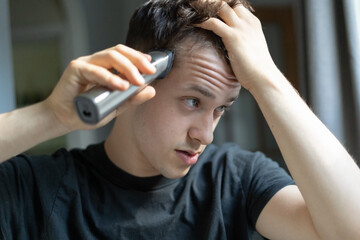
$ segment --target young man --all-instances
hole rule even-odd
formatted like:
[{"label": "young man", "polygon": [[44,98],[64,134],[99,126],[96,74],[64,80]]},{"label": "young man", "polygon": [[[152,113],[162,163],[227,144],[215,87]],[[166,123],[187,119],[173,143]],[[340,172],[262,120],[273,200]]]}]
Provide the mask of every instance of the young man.
[{"label": "young man", "polygon": [[[133,48],[120,45],[71,62],[50,97],[39,104],[0,115],[1,161],[11,158],[0,165],[0,211],[1,237],[5,239],[233,239],[248,239],[255,229],[268,239],[360,239],[360,206],[357,202],[360,197],[360,172],[354,161],[335,138],[309,109],[272,61],[258,19],[241,4],[231,1],[180,1],[154,0],[144,4],[132,18],[127,44]],[[296,183],[279,167],[261,154],[247,152],[234,145],[211,146],[214,130],[224,111],[237,97],[241,86],[248,89],[257,101],[278,143],[288,167]],[[167,77],[148,87],[95,127],[82,124],[74,111],[73,98],[95,83],[117,90],[125,90],[130,83],[139,85],[143,82],[140,73],[151,74],[155,71],[150,65],[148,56],[133,49],[145,52],[153,48],[163,48],[175,50],[174,66]],[[105,143],[91,146],[85,150],[61,150],[50,156],[31,157],[22,155],[13,156],[40,142],[76,129],[93,128],[104,124],[117,115],[116,124]],[[120,75],[112,74],[113,67]]]}]

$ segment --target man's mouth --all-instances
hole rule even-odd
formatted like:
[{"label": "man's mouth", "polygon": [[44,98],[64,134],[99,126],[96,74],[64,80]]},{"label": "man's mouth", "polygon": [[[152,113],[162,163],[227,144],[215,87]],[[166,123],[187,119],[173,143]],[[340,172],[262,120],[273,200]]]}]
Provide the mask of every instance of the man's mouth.
[{"label": "man's mouth", "polygon": [[177,155],[182,159],[185,164],[189,165],[193,165],[197,162],[199,155],[199,153],[198,152],[183,150],[176,150]]},{"label": "man's mouth", "polygon": [[179,151],[184,153],[190,156],[193,156],[197,154],[197,153],[192,151],[178,150]]}]

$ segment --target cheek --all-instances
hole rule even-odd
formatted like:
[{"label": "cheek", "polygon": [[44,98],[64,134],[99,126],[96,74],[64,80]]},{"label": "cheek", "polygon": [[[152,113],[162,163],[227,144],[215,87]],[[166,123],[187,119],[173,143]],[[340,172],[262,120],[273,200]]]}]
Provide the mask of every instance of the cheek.
[{"label": "cheek", "polygon": [[171,144],[177,141],[181,141],[186,135],[186,124],[184,120],[178,110],[173,104],[169,103],[165,103],[153,102],[153,104],[147,108],[145,115],[147,121],[145,121],[146,129],[149,135],[148,137],[154,139],[158,143],[167,144]]},{"label": "cheek", "polygon": [[152,117],[151,125],[148,127],[151,128],[153,133],[156,137],[161,137],[164,142],[166,143],[166,141],[171,141],[171,138],[176,139],[180,135],[182,130],[181,129],[182,125],[180,119],[175,111],[171,109],[167,109],[167,111],[161,111]]}]

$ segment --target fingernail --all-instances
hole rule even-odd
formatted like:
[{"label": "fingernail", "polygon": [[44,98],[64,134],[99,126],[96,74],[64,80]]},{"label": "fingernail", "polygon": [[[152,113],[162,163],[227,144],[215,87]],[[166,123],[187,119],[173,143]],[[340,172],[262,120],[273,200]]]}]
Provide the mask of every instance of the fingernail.
[{"label": "fingernail", "polygon": [[128,88],[129,83],[127,81],[119,80],[121,79],[116,79],[115,82],[116,85],[121,88],[126,88],[124,89]]},{"label": "fingernail", "polygon": [[137,73],[136,76],[136,78],[139,84],[144,84],[145,82],[144,78],[143,77],[140,73]]},{"label": "fingernail", "polygon": [[144,54],[145,58],[146,57],[150,62],[152,58],[151,55],[147,54]]},{"label": "fingernail", "polygon": [[156,72],[157,69],[156,68],[154,65],[150,64],[150,70],[154,72]]}]

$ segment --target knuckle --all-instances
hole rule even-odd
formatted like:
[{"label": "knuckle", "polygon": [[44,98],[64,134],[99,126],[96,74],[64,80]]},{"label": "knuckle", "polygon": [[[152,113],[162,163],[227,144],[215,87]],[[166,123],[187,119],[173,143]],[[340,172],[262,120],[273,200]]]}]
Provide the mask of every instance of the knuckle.
[{"label": "knuckle", "polygon": [[79,63],[84,62],[89,62],[94,55],[97,55],[95,54],[87,56],[81,56],[73,60],[74,61],[81,62]]},{"label": "knuckle", "polygon": [[261,21],[256,17],[254,16],[252,19],[252,21],[254,24],[259,26],[260,24],[261,26]]},{"label": "knuckle", "polygon": [[87,68],[86,71],[87,72],[92,76],[97,75],[98,74],[96,70],[95,69],[90,67],[91,68]]},{"label": "knuckle", "polygon": [[82,60],[79,58],[77,59],[71,60],[68,65],[70,67],[68,68],[76,69],[74,68],[79,68],[82,64]]},{"label": "knuckle", "polygon": [[107,53],[107,56],[111,59],[116,59],[118,55],[118,53],[117,52],[113,50],[109,50]]},{"label": "knuckle", "polygon": [[218,26],[219,25],[219,21],[218,23],[217,19],[211,18],[209,19],[203,23],[207,26],[209,26],[213,25]]},{"label": "knuckle", "polygon": [[125,75],[126,74],[129,78],[129,76],[135,78],[139,71],[134,65],[130,64],[126,69]]},{"label": "knuckle", "polygon": [[138,63],[143,66],[144,66],[149,63],[149,61],[145,56],[141,54],[138,58]]},{"label": "knuckle", "polygon": [[114,84],[115,80],[114,80],[112,75],[110,74],[106,74],[106,76],[104,76],[103,80],[106,85]]},{"label": "knuckle", "polygon": [[117,44],[114,48],[115,50],[121,52],[125,50],[126,46],[122,44]]}]

